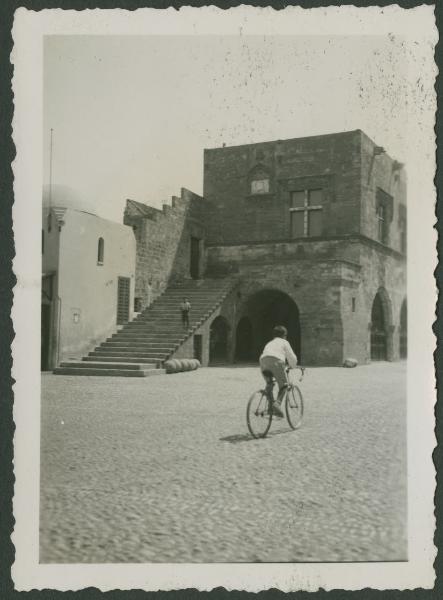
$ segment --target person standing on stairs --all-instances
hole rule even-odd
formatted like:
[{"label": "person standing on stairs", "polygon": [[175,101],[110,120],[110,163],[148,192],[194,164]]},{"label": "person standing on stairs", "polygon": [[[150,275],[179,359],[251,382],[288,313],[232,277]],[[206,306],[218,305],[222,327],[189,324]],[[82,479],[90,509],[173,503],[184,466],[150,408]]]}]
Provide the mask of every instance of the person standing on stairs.
[{"label": "person standing on stairs", "polygon": [[189,314],[191,309],[191,305],[187,298],[185,296],[180,306],[182,318],[182,322],[183,326],[187,329],[189,329]]}]

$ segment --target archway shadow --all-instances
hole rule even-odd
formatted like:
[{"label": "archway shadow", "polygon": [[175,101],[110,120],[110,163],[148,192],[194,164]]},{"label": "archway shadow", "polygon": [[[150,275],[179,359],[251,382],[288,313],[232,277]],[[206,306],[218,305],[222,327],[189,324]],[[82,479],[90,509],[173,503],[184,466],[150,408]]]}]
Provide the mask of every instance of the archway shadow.
[{"label": "archway shadow", "polygon": [[279,435],[293,433],[292,429],[288,427],[287,429],[271,431],[267,434],[265,438],[257,438],[259,439],[253,437],[249,434],[235,434],[225,437],[219,438],[219,441],[226,442],[234,444],[238,443],[256,441],[265,440],[273,437]]}]

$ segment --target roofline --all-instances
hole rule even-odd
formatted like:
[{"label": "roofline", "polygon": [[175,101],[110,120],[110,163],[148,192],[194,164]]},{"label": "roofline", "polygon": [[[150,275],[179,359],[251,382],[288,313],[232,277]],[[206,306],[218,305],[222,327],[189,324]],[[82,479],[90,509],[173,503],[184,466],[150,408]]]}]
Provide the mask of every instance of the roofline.
[{"label": "roofline", "polygon": [[[341,132],[314,135],[310,136],[305,136],[294,138],[278,139],[269,141],[257,142],[233,145],[209,148],[205,148],[203,152],[209,152],[222,150],[226,149],[247,147],[254,146],[262,146],[270,144],[282,143],[294,141],[319,138],[343,136],[354,134],[359,134],[369,140],[374,147],[379,146],[370,136],[360,129],[353,130],[349,130]],[[392,161],[397,161],[394,157],[385,150],[386,156]]]},{"label": "roofline", "polygon": [[279,139],[268,141],[247,143],[243,144],[238,144],[226,146],[222,146],[210,148],[205,148],[204,151],[208,151],[221,150],[231,148],[239,148],[249,146],[260,146],[268,144],[274,144],[280,142],[285,142],[299,140],[304,140],[309,139],[330,137],[347,135],[354,134],[359,132],[365,135],[363,131],[359,129],[350,130],[339,132],[330,133],[324,134],[320,134],[309,136],[296,137],[292,138]]}]

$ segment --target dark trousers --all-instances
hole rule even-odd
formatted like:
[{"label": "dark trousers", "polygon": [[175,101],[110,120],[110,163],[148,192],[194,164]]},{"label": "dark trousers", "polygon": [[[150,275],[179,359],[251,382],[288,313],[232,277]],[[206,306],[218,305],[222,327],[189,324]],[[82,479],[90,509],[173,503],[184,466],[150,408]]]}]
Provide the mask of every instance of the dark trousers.
[{"label": "dark trousers", "polygon": [[189,311],[182,310],[182,323],[184,327],[189,327]]}]

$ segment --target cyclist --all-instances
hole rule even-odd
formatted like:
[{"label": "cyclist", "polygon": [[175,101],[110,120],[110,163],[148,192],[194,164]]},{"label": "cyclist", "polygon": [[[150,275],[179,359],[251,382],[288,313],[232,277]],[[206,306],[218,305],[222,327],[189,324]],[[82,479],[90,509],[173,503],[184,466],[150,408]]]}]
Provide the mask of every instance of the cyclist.
[{"label": "cyclist", "polygon": [[277,399],[273,404],[273,414],[279,417],[284,417],[283,413],[280,408],[288,382],[286,370],[286,363],[292,368],[297,367],[297,357],[293,351],[290,344],[287,340],[287,330],[283,325],[274,326],[273,333],[273,339],[265,345],[263,352],[260,358],[260,368],[263,376],[266,382],[266,391],[269,397],[272,397],[273,385],[272,379],[268,374],[270,372],[275,379],[279,387]]}]

